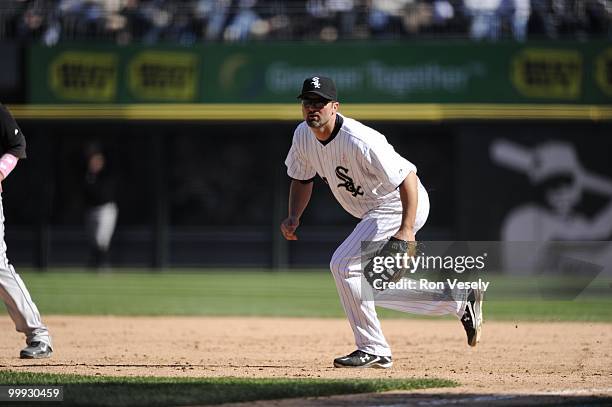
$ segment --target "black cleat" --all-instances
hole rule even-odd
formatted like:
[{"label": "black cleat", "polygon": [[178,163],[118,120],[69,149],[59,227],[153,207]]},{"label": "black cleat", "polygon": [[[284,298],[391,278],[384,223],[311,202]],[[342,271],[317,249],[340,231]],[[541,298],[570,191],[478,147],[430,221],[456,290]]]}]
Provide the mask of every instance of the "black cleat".
[{"label": "black cleat", "polygon": [[31,343],[20,352],[20,359],[37,359],[48,358],[53,354],[52,349],[50,345],[44,342],[36,341]]},{"label": "black cleat", "polygon": [[384,369],[392,367],[393,364],[391,356],[378,356],[369,354],[360,350],[357,350],[347,356],[336,358],[334,361],[334,367],[339,368],[382,368]]},{"label": "black cleat", "polygon": [[466,332],[468,345],[473,347],[477,345],[480,340],[482,330],[483,318],[482,305],[483,307],[483,292],[479,290],[470,289],[464,314],[461,318],[461,321]]}]

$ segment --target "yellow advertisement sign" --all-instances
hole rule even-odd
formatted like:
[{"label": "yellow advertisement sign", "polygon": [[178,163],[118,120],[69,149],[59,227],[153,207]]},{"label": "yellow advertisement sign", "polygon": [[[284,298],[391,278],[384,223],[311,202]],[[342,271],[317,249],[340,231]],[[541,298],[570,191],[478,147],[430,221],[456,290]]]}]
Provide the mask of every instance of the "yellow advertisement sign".
[{"label": "yellow advertisement sign", "polygon": [[59,99],[75,101],[100,102],[114,101],[117,91],[118,57],[112,53],[96,52],[66,51],[60,54],[51,62],[49,71],[51,88]]},{"label": "yellow advertisement sign", "polygon": [[523,95],[531,98],[576,99],[580,97],[582,86],[582,57],[579,51],[575,50],[541,49],[524,49],[512,59],[511,79],[516,89]]},{"label": "yellow advertisement sign", "polygon": [[599,86],[604,93],[608,95],[612,96],[612,48],[608,48],[601,54],[596,58],[595,65],[595,73],[596,81]]},{"label": "yellow advertisement sign", "polygon": [[128,63],[128,87],[135,98],[146,100],[185,101],[195,101],[197,86],[198,58],[196,54],[185,52],[145,51],[138,54]]}]

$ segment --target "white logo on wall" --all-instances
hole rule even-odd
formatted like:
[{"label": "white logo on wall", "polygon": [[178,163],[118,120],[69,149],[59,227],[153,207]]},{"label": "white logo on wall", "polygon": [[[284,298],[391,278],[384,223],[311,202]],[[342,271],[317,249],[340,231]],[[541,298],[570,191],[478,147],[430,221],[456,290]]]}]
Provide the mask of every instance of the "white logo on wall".
[{"label": "white logo on wall", "polygon": [[[509,211],[504,219],[501,230],[501,241],[563,241],[608,240],[612,232],[612,179],[607,176],[594,173],[583,167],[578,158],[574,145],[560,141],[550,141],[531,148],[520,145],[508,140],[498,139],[491,144],[490,155],[493,162],[526,175],[533,189],[534,194],[530,195],[525,201]],[[605,198],[607,203],[594,214],[590,215],[581,212],[579,208],[584,193],[591,193]],[[513,264],[512,269],[529,270],[529,262],[535,259],[527,259],[519,253],[506,253],[506,259],[513,258],[512,263],[520,262],[525,264]]]},{"label": "white logo on wall", "polygon": [[319,80],[321,79],[318,77],[313,77],[312,80],[312,84],[313,84],[315,88],[319,89],[321,86]]},{"label": "white logo on wall", "polygon": [[602,175],[591,173],[581,165],[573,145],[565,142],[553,141],[541,144],[532,149],[519,145],[507,140],[496,140],[491,146],[491,159],[500,165],[526,174],[534,188],[543,188],[544,202],[527,202],[510,211],[505,220],[502,235],[503,240],[535,241],[556,240],[586,240],[607,239],[612,232],[612,199],[600,213],[589,218],[575,209],[582,200],[582,192],[591,192],[608,198],[612,198],[612,179]]}]

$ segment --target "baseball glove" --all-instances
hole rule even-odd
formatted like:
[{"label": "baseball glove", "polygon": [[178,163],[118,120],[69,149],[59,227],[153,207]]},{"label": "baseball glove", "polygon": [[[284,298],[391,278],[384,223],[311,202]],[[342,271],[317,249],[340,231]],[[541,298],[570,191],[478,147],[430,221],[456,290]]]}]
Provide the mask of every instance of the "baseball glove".
[{"label": "baseball glove", "polygon": [[[406,254],[413,257],[416,253],[416,242],[409,242],[391,237],[374,256],[369,262],[364,269],[364,276],[370,285],[375,289],[382,292],[387,287],[380,283],[391,282],[398,282],[409,270],[409,268],[398,267],[397,261],[385,263],[385,259],[390,258],[397,259],[398,254],[402,256]],[[390,263],[393,263],[390,268]]]}]

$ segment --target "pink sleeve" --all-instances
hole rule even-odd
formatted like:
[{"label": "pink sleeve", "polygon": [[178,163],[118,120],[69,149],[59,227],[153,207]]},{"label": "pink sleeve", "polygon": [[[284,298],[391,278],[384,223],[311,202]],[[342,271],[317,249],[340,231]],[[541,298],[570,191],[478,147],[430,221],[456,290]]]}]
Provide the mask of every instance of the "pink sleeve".
[{"label": "pink sleeve", "polygon": [[8,176],[15,167],[17,163],[18,159],[18,158],[11,154],[5,153],[0,159],[0,171],[4,177],[5,178],[9,177]]}]

